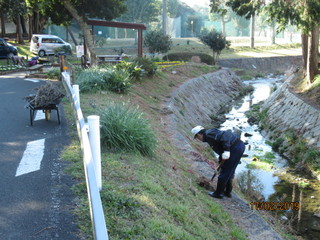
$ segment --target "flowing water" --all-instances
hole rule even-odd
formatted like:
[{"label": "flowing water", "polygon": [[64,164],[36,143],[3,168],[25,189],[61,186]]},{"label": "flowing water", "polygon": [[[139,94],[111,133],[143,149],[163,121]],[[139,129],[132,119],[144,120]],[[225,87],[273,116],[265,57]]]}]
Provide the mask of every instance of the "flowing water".
[{"label": "flowing water", "polygon": [[[285,225],[289,225],[306,239],[320,239],[320,192],[319,183],[314,180],[305,180],[303,176],[295,176],[288,165],[286,160],[272,150],[271,146],[266,143],[266,138],[260,133],[258,125],[250,125],[245,114],[250,108],[254,104],[267,99],[270,95],[273,88],[282,84],[284,76],[273,76],[271,75],[264,78],[259,78],[244,82],[253,86],[255,90],[251,94],[244,97],[241,101],[237,101],[230,112],[226,114],[226,121],[221,125],[221,129],[231,129],[236,128],[241,130],[241,138],[246,144],[246,149],[245,154],[237,168],[236,173],[238,179],[240,175],[247,183],[250,179],[250,186],[259,192],[261,201],[253,201],[251,207],[256,208],[260,208],[266,211],[271,211],[279,216],[280,221]],[[271,159],[272,164],[264,164],[253,168],[251,164],[260,163],[259,159]],[[308,182],[307,187],[302,188],[297,182],[304,182]]]}]

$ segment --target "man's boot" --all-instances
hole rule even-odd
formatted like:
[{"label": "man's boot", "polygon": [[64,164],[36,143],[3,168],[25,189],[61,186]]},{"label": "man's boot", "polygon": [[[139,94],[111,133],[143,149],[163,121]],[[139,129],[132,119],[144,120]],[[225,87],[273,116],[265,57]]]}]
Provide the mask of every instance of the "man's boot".
[{"label": "man's boot", "polygon": [[229,179],[226,185],[226,190],[225,188],[224,194],[225,196],[230,198],[232,197],[231,193],[233,188],[232,179]]},{"label": "man's boot", "polygon": [[217,187],[215,192],[211,192],[208,194],[212,197],[217,198],[221,198],[219,199],[223,198],[222,192],[223,193],[226,186],[226,184],[218,180]]}]

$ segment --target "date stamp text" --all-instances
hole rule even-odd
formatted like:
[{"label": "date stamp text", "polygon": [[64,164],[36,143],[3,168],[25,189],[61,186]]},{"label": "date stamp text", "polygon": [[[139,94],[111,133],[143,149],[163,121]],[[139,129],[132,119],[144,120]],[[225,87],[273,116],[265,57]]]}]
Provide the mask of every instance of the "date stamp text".
[{"label": "date stamp text", "polygon": [[300,203],[298,202],[272,202],[268,201],[264,202],[255,201],[250,203],[250,206],[252,210],[259,210],[274,211],[278,210],[279,211],[294,210],[298,211],[300,207]]}]

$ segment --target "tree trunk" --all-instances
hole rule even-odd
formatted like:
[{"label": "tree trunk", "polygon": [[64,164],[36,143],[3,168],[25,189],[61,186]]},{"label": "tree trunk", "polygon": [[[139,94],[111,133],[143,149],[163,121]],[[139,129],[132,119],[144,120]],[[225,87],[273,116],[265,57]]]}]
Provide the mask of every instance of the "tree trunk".
[{"label": "tree trunk", "polygon": [[318,73],[318,57],[319,37],[319,26],[317,26],[312,29],[311,34],[308,39],[308,50],[307,73],[307,77],[311,84],[314,80],[314,78]]},{"label": "tree trunk", "polygon": [[16,27],[17,41],[18,43],[24,45],[24,42],[22,36],[22,31],[21,26],[20,15],[18,14],[16,18]]},{"label": "tree trunk", "polygon": [[308,35],[304,34],[301,34],[302,51],[303,61],[303,67],[306,72],[307,67],[308,51]]},{"label": "tree trunk", "polygon": [[213,53],[213,65],[216,65],[216,55],[214,50]]},{"label": "tree trunk", "polygon": [[33,27],[34,33],[40,33],[40,16],[39,12],[34,12],[33,21],[33,25],[34,23]]},{"label": "tree trunk", "polygon": [[1,37],[4,38],[6,33],[5,22],[5,20],[3,10],[0,10],[0,14],[1,28]]},{"label": "tree trunk", "polygon": [[162,29],[164,34],[166,35],[167,33],[167,0],[162,0],[163,4],[162,19]]},{"label": "tree trunk", "polygon": [[28,33],[26,26],[26,22],[24,16],[20,15],[21,26],[22,28],[22,33],[23,35],[27,35]]},{"label": "tree trunk", "polygon": [[225,28],[226,22],[224,20],[224,16],[221,16],[221,22],[222,32],[223,36],[226,36],[226,32]]},{"label": "tree trunk", "polygon": [[33,18],[30,14],[28,17],[28,23],[29,35],[28,38],[30,42],[33,32],[33,26],[32,21],[33,23]]},{"label": "tree trunk", "polygon": [[256,15],[252,14],[251,19],[251,24],[250,39],[250,47],[253,48],[254,48],[254,38],[255,22],[255,16]]},{"label": "tree trunk", "polygon": [[271,26],[272,28],[272,33],[271,40],[272,44],[275,44],[277,42],[275,41],[276,35],[276,26],[275,21],[273,21]]},{"label": "tree trunk", "polygon": [[79,15],[77,11],[70,2],[69,0],[64,0],[63,2],[65,7],[69,12],[74,19],[78,22],[83,33],[84,38],[89,54],[90,62],[91,66],[96,66],[97,64],[97,59],[96,54],[94,48],[93,36],[91,34],[87,24],[86,23],[82,17],[82,16]]}]

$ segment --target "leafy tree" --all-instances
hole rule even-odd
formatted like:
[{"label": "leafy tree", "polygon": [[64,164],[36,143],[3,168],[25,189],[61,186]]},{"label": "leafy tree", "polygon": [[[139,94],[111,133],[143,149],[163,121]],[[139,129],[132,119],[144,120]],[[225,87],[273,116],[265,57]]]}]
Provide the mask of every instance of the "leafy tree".
[{"label": "leafy tree", "polygon": [[165,53],[169,51],[171,47],[172,43],[171,39],[169,35],[165,35],[163,32],[159,30],[154,30],[156,31],[150,31],[146,33],[144,40],[144,44],[149,48],[149,52],[153,54],[158,53]]},{"label": "leafy tree", "polygon": [[226,5],[226,0],[212,0],[210,4],[210,8],[211,8],[210,12],[213,13],[212,19],[218,19],[221,21],[222,29],[222,34],[226,35],[225,27],[226,23],[231,21],[230,12],[230,7],[229,9]]},{"label": "leafy tree", "polygon": [[89,54],[92,66],[97,64],[96,54],[94,48],[93,38],[86,22],[88,18],[98,18],[107,20],[111,20],[119,17],[122,13],[126,11],[125,0],[93,0],[89,1],[83,0],[43,0],[43,5],[44,12],[48,13],[48,17],[52,15],[52,23],[61,23],[61,19],[67,20],[72,18],[76,20],[80,27],[82,31]]},{"label": "leafy tree", "polygon": [[127,12],[122,15],[121,15],[120,19],[123,21],[148,24],[152,22],[158,21],[158,17],[161,13],[161,2],[158,0],[126,0]]},{"label": "leafy tree", "polygon": [[250,21],[244,17],[242,17],[233,12],[232,11],[231,16],[232,22],[234,26],[235,27],[237,32],[237,36],[243,36],[247,35],[247,33],[246,28],[247,30],[250,24]]},{"label": "leafy tree", "polygon": [[292,0],[288,1],[280,0],[274,0],[266,6],[266,11],[269,17],[269,21],[275,20],[278,24],[278,30],[283,30],[287,25],[291,24],[299,28],[302,32],[302,49],[304,62],[304,66],[308,80],[312,82],[315,77],[319,72],[318,67],[318,59],[319,37],[320,13],[320,1],[316,0]]},{"label": "leafy tree", "polygon": [[215,65],[222,50],[229,47],[230,46],[230,42],[226,40],[226,38],[222,33],[215,30],[210,31],[212,32],[203,31],[200,37],[199,36],[200,41],[211,48],[213,52],[213,65]]},{"label": "leafy tree", "polygon": [[26,6],[25,1],[21,0],[8,0],[6,1],[1,1],[0,5],[1,5],[2,10],[6,12],[16,25],[17,41],[20,44],[24,44],[24,42],[22,36],[22,24],[23,16],[25,15],[26,11]]},{"label": "leafy tree", "polygon": [[250,42],[251,48],[254,48],[254,33],[255,19],[255,15],[260,11],[262,6],[263,0],[228,0],[226,4],[226,5],[231,7],[233,11],[237,13],[239,16],[243,16],[247,19],[251,19],[251,29],[250,33],[251,37],[251,41]]}]

